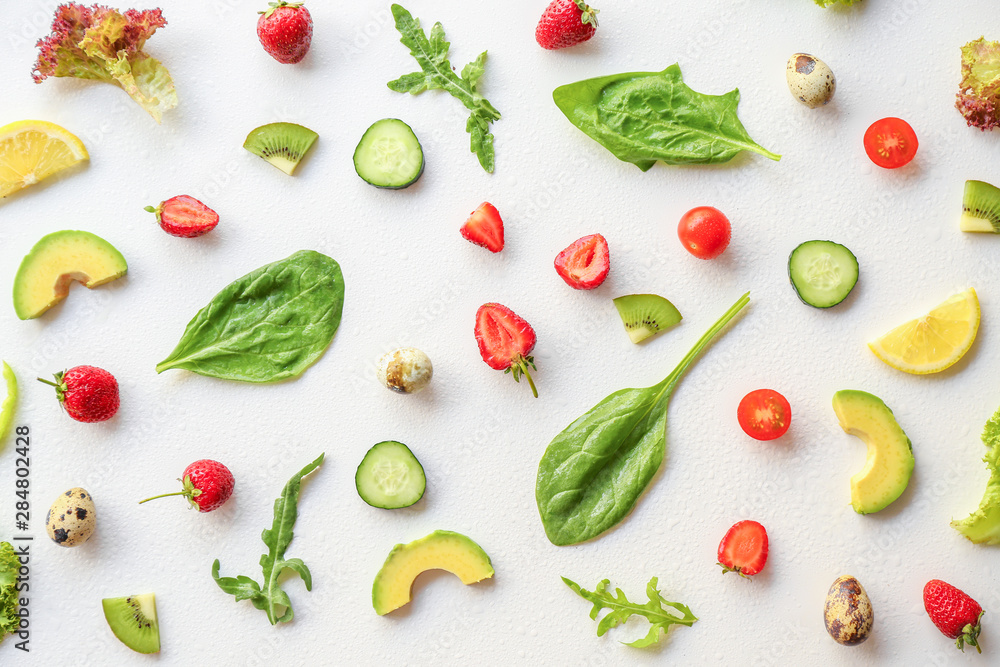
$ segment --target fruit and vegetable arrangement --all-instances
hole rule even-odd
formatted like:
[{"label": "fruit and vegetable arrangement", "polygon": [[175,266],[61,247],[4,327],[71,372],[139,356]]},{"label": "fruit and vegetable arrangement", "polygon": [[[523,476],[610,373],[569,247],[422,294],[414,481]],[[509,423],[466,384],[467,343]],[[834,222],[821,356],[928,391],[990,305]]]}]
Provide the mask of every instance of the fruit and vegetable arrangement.
[{"label": "fruit and vegetable arrangement", "polygon": [[[388,646],[382,659],[416,664],[485,663],[524,643],[516,662],[632,662],[658,650],[681,664],[849,664],[866,660],[951,662],[969,647],[990,659],[1000,599],[990,551],[1000,544],[1000,350],[989,327],[1000,277],[990,244],[1000,232],[1000,174],[994,154],[1000,89],[1000,34],[933,42],[942,88],[926,66],[903,61],[892,75],[907,94],[872,85],[844,27],[880,16],[886,0],[797,0],[796,17],[810,27],[775,59],[760,56],[745,0],[717,8],[700,33],[680,20],[697,7],[593,6],[582,0],[522,0],[500,13],[439,2],[365,5],[365,19],[308,0],[249,7],[226,0],[210,10],[190,4],[151,9],[63,3],[8,33],[17,58],[0,61],[18,100],[0,113],[0,279],[13,300],[0,319],[0,493],[11,516],[0,516],[0,662],[18,662],[59,589],[82,658],[115,665],[160,650],[170,665],[195,659],[183,632],[211,617],[210,665],[243,655],[337,664],[373,635]],[[663,35],[641,52],[623,27]],[[899,20],[935,24],[919,2]],[[30,649],[55,657],[40,630]],[[222,29],[231,53],[204,41]],[[733,631],[717,648],[704,637]],[[749,629],[753,614],[774,618]]]}]

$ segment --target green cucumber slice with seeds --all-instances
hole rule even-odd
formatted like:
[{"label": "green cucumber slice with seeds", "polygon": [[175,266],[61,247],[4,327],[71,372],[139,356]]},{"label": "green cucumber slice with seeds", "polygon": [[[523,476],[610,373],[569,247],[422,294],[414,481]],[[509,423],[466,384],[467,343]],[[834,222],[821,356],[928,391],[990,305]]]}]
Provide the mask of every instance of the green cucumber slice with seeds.
[{"label": "green cucumber slice with seeds", "polygon": [[426,478],[422,466],[407,446],[397,441],[384,441],[373,446],[367,453],[358,468],[356,475],[356,487],[361,498],[370,506],[387,509],[396,509],[413,505],[423,496],[426,485]]},{"label": "green cucumber slice with seeds", "polygon": [[354,153],[354,163],[356,171],[361,178],[370,184],[380,188],[395,189],[405,188],[417,181],[423,172],[424,160],[421,145],[410,127],[401,120],[390,118],[377,121],[365,132]]},{"label": "green cucumber slice with seeds", "polygon": [[808,305],[818,308],[829,308],[843,301],[850,293],[857,282],[859,274],[859,265],[856,257],[847,247],[831,241],[815,240],[802,243],[791,252],[788,264],[788,270],[790,281],[800,300]]}]

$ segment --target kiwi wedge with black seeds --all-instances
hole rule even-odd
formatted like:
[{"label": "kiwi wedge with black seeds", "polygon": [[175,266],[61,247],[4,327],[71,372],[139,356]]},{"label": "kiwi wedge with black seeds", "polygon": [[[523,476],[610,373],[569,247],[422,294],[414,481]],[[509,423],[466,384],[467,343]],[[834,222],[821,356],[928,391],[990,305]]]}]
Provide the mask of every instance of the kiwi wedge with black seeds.
[{"label": "kiwi wedge with black seeds", "polygon": [[1000,233],[1000,189],[986,182],[975,180],[966,181],[963,199],[963,211],[960,221],[960,230],[967,232]]},{"label": "kiwi wedge with black seeds", "polygon": [[112,631],[119,640],[134,651],[146,654],[160,652],[160,642],[154,593],[147,593],[138,595],[102,599],[102,605],[106,619]]},{"label": "kiwi wedge with black seeds", "polygon": [[619,297],[613,300],[632,343],[638,343],[680,322],[682,317],[679,311],[670,301],[663,297],[655,294],[632,294]]},{"label": "kiwi wedge with black seeds", "polygon": [[251,131],[246,138],[243,147],[289,175],[293,174],[297,166],[318,138],[317,133],[301,125],[285,122],[277,122],[261,126]]}]

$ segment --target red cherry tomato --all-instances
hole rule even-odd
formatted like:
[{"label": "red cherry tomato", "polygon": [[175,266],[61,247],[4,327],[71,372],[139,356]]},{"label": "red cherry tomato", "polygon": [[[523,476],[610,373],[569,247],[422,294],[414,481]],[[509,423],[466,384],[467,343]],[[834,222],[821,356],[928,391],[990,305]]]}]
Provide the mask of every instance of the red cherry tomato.
[{"label": "red cherry tomato", "polygon": [[718,256],[728,247],[731,237],[731,226],[729,221],[723,213],[714,207],[702,206],[690,210],[682,217],[678,227],[678,235],[683,246],[694,256],[701,259],[712,259]]},{"label": "red cherry tomato", "polygon": [[778,438],[785,434],[790,426],[791,418],[791,409],[787,400],[779,393],[770,389],[760,389],[748,393],[741,401],[738,407],[737,414],[739,424],[746,434],[757,440],[770,440]]},{"label": "red cherry tomato", "polygon": [[870,126],[864,136],[864,147],[869,158],[878,166],[888,169],[893,169],[901,167],[909,163],[915,156],[918,146],[918,139],[911,126],[904,120],[893,117],[888,117],[877,121]]}]

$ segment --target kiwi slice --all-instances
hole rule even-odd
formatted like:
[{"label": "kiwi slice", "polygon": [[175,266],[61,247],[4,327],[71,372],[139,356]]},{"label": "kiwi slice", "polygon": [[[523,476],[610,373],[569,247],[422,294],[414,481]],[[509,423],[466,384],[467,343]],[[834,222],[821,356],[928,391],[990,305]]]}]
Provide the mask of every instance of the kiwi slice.
[{"label": "kiwi slice", "polygon": [[613,300],[632,343],[638,343],[680,322],[683,316],[669,300],[661,296],[653,294],[632,294],[619,297]]},{"label": "kiwi slice", "polygon": [[106,619],[115,636],[124,644],[135,651],[146,654],[160,652],[160,642],[154,593],[102,599],[102,604]]},{"label": "kiwi slice", "polygon": [[974,180],[966,181],[963,199],[963,211],[960,221],[960,230],[967,232],[1000,233],[1000,189],[985,182]]},{"label": "kiwi slice", "polygon": [[301,125],[284,122],[277,122],[258,127],[250,132],[245,141],[243,147],[291,176],[296,167],[318,138],[317,133]]}]

